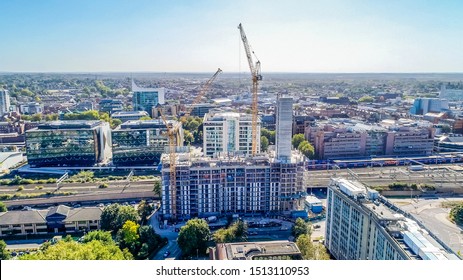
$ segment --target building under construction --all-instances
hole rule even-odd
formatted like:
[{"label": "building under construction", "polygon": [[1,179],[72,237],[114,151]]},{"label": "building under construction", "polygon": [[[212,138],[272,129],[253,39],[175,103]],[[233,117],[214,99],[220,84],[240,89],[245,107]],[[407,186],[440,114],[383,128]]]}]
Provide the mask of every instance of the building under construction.
[{"label": "building under construction", "polygon": [[282,162],[267,154],[259,154],[253,157],[237,156],[220,156],[213,158],[197,156],[193,153],[176,153],[176,167],[175,190],[171,189],[170,163],[169,154],[162,154],[162,213],[165,219],[188,219],[194,217],[203,217],[213,215],[229,214],[278,213],[295,210],[302,208],[305,196],[305,183],[304,158],[301,154],[294,152],[291,161]]}]

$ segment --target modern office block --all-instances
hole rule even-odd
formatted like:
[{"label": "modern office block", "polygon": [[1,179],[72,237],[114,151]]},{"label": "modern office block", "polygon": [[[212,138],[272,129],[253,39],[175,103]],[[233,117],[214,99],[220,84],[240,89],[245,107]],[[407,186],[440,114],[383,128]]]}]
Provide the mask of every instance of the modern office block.
[{"label": "modern office block", "polygon": [[40,124],[36,128],[26,131],[26,142],[27,158],[29,163],[32,167],[53,166],[92,166],[96,164],[103,164],[108,162],[111,156],[111,131],[108,123],[100,121],[56,121]]},{"label": "modern office block", "polygon": [[[124,123],[120,126],[112,131],[112,142],[113,164],[120,166],[143,165],[155,165],[159,164],[161,155],[169,145],[169,140],[166,127],[162,121],[156,120],[148,120],[146,121],[129,121]],[[169,126],[175,130],[175,146],[183,146],[183,130],[181,125],[175,121],[169,121]]]},{"label": "modern office block", "polygon": [[164,104],[165,92],[165,88],[144,88],[138,87],[132,80],[133,103],[133,110],[137,111],[141,111],[152,112],[152,108],[159,104]]}]

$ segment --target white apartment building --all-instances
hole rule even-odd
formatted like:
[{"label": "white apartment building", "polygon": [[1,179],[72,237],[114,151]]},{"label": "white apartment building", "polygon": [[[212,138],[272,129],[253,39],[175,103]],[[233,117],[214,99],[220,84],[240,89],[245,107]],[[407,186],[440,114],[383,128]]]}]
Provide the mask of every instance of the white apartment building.
[{"label": "white apartment building", "polygon": [[402,260],[406,259],[421,260],[436,260],[459,259],[459,257],[440,241],[432,236],[425,228],[421,226],[408,215],[379,195],[377,191],[371,190],[359,182],[345,179],[333,178],[328,188],[325,238],[325,245],[332,255],[339,260]]},{"label": "white apartment building", "polygon": [[[204,115],[203,126],[203,152],[205,156],[211,157],[215,157],[223,153],[251,154],[252,148],[252,116],[248,114],[231,112],[211,112]],[[258,153],[260,150],[260,137],[257,137],[257,145]],[[260,120],[258,120],[257,135],[260,135]]]}]

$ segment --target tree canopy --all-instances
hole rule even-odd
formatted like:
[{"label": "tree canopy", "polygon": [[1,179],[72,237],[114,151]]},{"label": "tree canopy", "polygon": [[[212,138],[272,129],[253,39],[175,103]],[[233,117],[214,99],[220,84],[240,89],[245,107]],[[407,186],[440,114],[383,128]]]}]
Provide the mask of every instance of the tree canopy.
[{"label": "tree canopy", "polygon": [[41,250],[36,253],[27,254],[18,258],[22,260],[130,260],[134,258],[128,250],[121,250],[114,242],[109,244],[103,242],[99,240],[94,240],[84,243],[79,243],[75,241],[60,241],[53,245],[46,247],[43,251]]},{"label": "tree canopy", "polygon": [[0,212],[7,212],[7,208],[5,204],[3,204],[5,203],[0,201]]},{"label": "tree canopy", "polygon": [[140,222],[142,225],[146,223],[147,219],[151,214],[154,210],[154,207],[150,204],[148,203],[144,200],[142,200],[139,204],[137,210],[140,217]]},{"label": "tree canopy", "polygon": [[209,239],[210,235],[210,230],[208,225],[205,220],[200,219],[197,218],[189,220],[184,226],[182,226],[179,233],[177,242],[183,253],[183,254],[187,256],[197,254],[205,254],[207,247],[207,243]]},{"label": "tree canopy", "polygon": [[265,136],[268,140],[270,145],[274,145],[275,143],[275,136],[276,132],[273,130],[269,130],[265,128],[262,128],[261,131],[261,136]]},{"label": "tree canopy", "polygon": [[305,140],[301,142],[300,143],[297,149],[305,156],[310,159],[313,159],[314,157],[314,152],[315,154],[314,147],[307,141]]},{"label": "tree canopy", "polygon": [[227,228],[222,228],[218,230],[213,234],[213,238],[216,243],[222,243],[239,242],[243,242],[247,241],[247,236],[248,228],[246,223],[241,220],[238,220],[229,227]]},{"label": "tree canopy", "polygon": [[303,134],[295,134],[292,138],[292,144],[295,149],[297,149],[299,146],[301,142],[305,141],[305,138]]},{"label": "tree canopy", "polygon": [[266,151],[267,151],[269,144],[269,139],[268,141],[267,137],[263,136],[261,136],[261,151],[265,152]]},{"label": "tree canopy", "polygon": [[6,248],[6,244],[4,240],[0,240],[0,260],[6,260],[10,259],[10,254]]},{"label": "tree canopy", "polygon": [[302,234],[297,238],[296,243],[296,244],[301,252],[302,258],[305,260],[328,260],[331,258],[330,257],[325,247],[321,244],[312,242],[311,239],[310,235],[306,234]]},{"label": "tree canopy", "polygon": [[460,204],[455,206],[450,210],[450,218],[456,223],[460,225],[463,225],[463,203]]},{"label": "tree canopy", "polygon": [[115,232],[122,228],[125,222],[129,221],[138,222],[139,218],[137,211],[133,207],[129,206],[123,206],[119,204],[113,204],[104,208],[101,218],[101,227],[103,230],[107,230]]},{"label": "tree canopy", "polygon": [[292,234],[295,238],[296,239],[301,235],[305,234],[306,235],[310,235],[311,233],[311,224],[308,222],[307,222],[300,218],[297,218],[292,228]]},{"label": "tree canopy", "polygon": [[83,238],[83,242],[86,243],[96,240],[100,241],[106,244],[110,244],[114,243],[113,238],[112,240],[111,232],[107,231],[99,230],[94,230],[96,231],[91,231],[86,234]]}]

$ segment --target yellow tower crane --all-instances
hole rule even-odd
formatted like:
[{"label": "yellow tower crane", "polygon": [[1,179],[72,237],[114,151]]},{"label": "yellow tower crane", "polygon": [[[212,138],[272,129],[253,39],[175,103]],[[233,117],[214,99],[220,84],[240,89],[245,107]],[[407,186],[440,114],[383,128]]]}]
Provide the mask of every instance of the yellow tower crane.
[{"label": "yellow tower crane", "polygon": [[169,124],[162,112],[161,107],[158,107],[158,111],[166,127],[169,141],[169,159],[170,181],[170,185],[169,189],[171,201],[172,215],[174,219],[176,215],[176,156],[175,152],[176,144],[175,135],[176,131],[174,127]]},{"label": "yellow tower crane", "polygon": [[[170,182],[169,188],[171,208],[172,210],[171,215],[173,219],[176,219],[177,214],[176,201],[177,203],[176,188],[176,143],[176,135],[181,124],[181,122],[176,126],[169,124],[162,111],[161,105],[157,109],[166,127],[169,140],[169,160]],[[212,83],[216,78],[222,71],[220,67],[211,78],[202,86],[200,91],[198,95],[193,102],[190,107],[186,112],[185,116],[188,117],[196,104],[200,101],[207,91]]]},{"label": "yellow tower crane", "polygon": [[[260,62],[255,55],[253,51],[251,51],[247,38],[241,23],[237,26],[240,31],[241,39],[242,39],[248,62],[250,68],[252,79],[252,139],[252,155],[254,156],[257,152],[257,140],[259,136],[257,134],[257,128],[258,110],[257,106],[258,100],[257,96],[258,88],[258,81],[262,80]],[[257,60],[254,65],[253,59],[251,53],[255,56]]]}]

